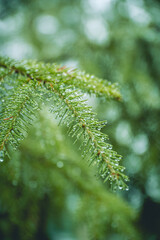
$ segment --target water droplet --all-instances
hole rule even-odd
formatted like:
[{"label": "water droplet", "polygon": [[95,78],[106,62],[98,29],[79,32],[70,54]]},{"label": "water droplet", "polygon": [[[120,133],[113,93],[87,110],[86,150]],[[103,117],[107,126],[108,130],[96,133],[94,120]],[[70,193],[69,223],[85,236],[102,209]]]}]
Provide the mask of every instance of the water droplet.
[{"label": "water droplet", "polygon": [[125,168],[123,168],[119,171],[124,172]]},{"label": "water droplet", "polygon": [[104,178],[105,176],[105,174],[102,174],[101,177]]}]

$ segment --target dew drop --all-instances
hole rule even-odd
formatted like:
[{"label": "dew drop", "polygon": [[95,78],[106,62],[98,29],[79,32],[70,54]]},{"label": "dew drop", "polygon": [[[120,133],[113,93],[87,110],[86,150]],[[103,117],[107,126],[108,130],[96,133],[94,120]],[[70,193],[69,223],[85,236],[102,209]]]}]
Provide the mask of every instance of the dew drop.
[{"label": "dew drop", "polygon": [[123,168],[119,171],[124,172],[125,169]]},{"label": "dew drop", "polygon": [[105,174],[102,174],[101,177],[104,178],[105,176]]}]

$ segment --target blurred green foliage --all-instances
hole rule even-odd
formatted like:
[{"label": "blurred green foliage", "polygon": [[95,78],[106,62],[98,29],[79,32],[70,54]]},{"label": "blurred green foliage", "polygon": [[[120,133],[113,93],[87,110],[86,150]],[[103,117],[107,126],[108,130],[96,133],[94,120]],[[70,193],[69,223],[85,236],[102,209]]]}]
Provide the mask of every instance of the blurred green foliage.
[{"label": "blurred green foliage", "polygon": [[104,239],[106,235],[118,233],[120,236],[139,239],[139,236],[133,224],[136,217],[135,213],[127,203],[106,191],[102,183],[95,178],[94,169],[86,165],[73,149],[73,143],[69,141],[60,130],[60,126],[57,130],[57,124],[53,120],[53,116],[49,114],[47,110],[43,110],[38,117],[39,120],[35,121],[27,139],[23,141],[18,151],[14,151],[10,149],[10,159],[4,162],[1,171],[1,190],[3,194],[1,196],[0,235],[2,239],[75,239],[93,239]]},{"label": "blurred green foliage", "polygon": [[[139,214],[139,229],[144,239],[151,239],[158,240],[160,235],[159,223],[160,199],[160,179],[159,175],[160,171],[159,157],[160,147],[159,117],[160,113],[160,85],[159,80],[160,70],[159,66],[160,38],[160,1],[126,0],[76,0],[66,0],[4,1],[0,0],[0,53],[18,59],[27,58],[35,58],[42,60],[61,63],[68,66],[77,67],[97,76],[119,83],[124,101],[120,103],[110,102],[109,105],[97,99],[89,98],[89,102],[97,109],[99,119],[108,119],[108,126],[105,130],[111,137],[110,141],[118,152],[124,156],[124,162],[131,180],[129,192],[125,192],[123,196]],[[119,228],[115,224],[115,231],[109,227],[114,225],[107,210],[97,210],[97,226],[93,229],[100,228],[99,220],[106,217],[106,239],[130,239],[125,232],[125,228],[121,228],[123,233],[117,232]],[[49,209],[60,209],[50,218],[53,220],[60,216],[59,211],[65,211],[61,204],[65,192],[59,193],[58,186],[54,192],[55,196],[53,200],[61,203],[59,207],[53,202]],[[2,239],[13,239],[15,229],[8,231],[8,226],[14,227],[9,221],[7,226],[8,218],[5,208],[1,213],[1,229],[7,229],[9,236],[2,235]],[[40,191],[48,187],[43,184],[43,178],[39,178],[38,182],[41,183]],[[12,190],[11,183],[7,183],[11,186],[1,196],[9,195]],[[83,218],[87,213],[92,219],[92,209],[87,212],[81,211]],[[27,194],[26,199],[32,196],[27,187],[23,194]],[[56,236],[49,239],[67,239],[67,236]],[[24,150],[20,153],[27,159],[25,143]],[[59,223],[70,222],[69,227],[73,226],[70,221],[61,219]],[[16,204],[15,200],[7,209],[11,209],[12,216],[12,204]],[[66,190],[67,194],[72,197],[72,193]],[[97,203],[91,204],[95,210]],[[2,175],[2,184],[6,182]],[[26,224],[22,225],[22,234]],[[14,201],[17,196],[13,193]],[[52,225],[49,229],[56,228]],[[17,208],[13,206],[13,212]],[[3,221],[6,216],[7,222]],[[30,156],[27,161],[31,161]],[[60,183],[65,187],[65,183]],[[19,190],[15,188],[13,192]],[[30,210],[32,214],[35,210]],[[41,239],[38,235],[37,239]]]}]

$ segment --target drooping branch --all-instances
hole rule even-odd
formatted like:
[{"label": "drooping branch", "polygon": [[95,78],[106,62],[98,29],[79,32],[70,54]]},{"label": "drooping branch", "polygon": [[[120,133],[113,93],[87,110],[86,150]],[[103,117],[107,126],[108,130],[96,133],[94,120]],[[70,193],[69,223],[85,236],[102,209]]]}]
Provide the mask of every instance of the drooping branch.
[{"label": "drooping branch", "polygon": [[59,103],[55,110],[55,105],[54,103],[52,111],[57,113],[59,117],[62,122],[67,123],[70,128],[69,134],[77,140],[83,137],[82,143],[83,153],[83,157],[87,157],[89,154],[89,162],[98,165],[99,173],[107,182],[108,178],[117,188],[117,186],[121,189],[126,189],[128,188],[124,181],[128,181],[128,177],[123,174],[125,168],[119,165],[119,161],[121,160],[121,156],[112,150],[112,146],[104,141],[109,138],[99,130],[104,126],[105,122],[101,122],[96,119],[94,114],[91,110],[91,108],[87,106],[85,101],[81,99],[81,93],[76,91],[72,88],[67,88],[60,84],[56,84],[54,87],[52,83],[44,83],[48,91],[53,90],[56,104],[59,100]]},{"label": "drooping branch", "polygon": [[[4,146],[8,141],[11,143],[19,142],[23,137],[23,132],[26,131],[28,122],[31,122],[33,114],[32,108],[38,109],[37,105],[36,96],[40,97],[40,100],[48,98],[53,102],[50,110],[56,112],[62,122],[69,127],[69,135],[75,138],[75,142],[82,137],[83,156],[89,158],[89,162],[97,165],[99,174],[105,181],[109,180],[112,185],[121,189],[127,189],[128,187],[124,181],[128,181],[128,179],[122,172],[124,171],[124,167],[120,166],[119,162],[122,157],[113,150],[111,145],[105,142],[108,137],[100,131],[106,122],[99,122],[96,117],[91,108],[87,106],[86,102],[83,98],[83,92],[92,93],[96,94],[98,96],[103,96],[106,98],[113,98],[120,99],[120,95],[115,86],[93,77],[77,71],[72,72],[65,68],[59,68],[59,66],[54,64],[44,64],[31,61],[23,62],[18,62],[8,59],[0,58],[0,66],[8,71],[8,75],[13,81],[12,85],[16,85],[18,81],[18,86],[14,89],[12,94],[3,98],[4,102],[0,118],[2,129],[0,137],[0,150],[4,150]],[[1,81],[5,82],[6,78],[6,74],[2,74]]]}]

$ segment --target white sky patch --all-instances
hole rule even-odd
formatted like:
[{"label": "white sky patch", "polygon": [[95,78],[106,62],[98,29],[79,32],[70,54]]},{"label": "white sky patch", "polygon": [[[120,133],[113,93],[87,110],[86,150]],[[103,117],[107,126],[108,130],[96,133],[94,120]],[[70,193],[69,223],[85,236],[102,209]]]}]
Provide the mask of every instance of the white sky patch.
[{"label": "white sky patch", "polygon": [[57,30],[59,26],[58,20],[54,17],[50,15],[41,15],[37,17],[35,21],[35,25],[38,32],[42,34],[48,35],[49,34],[54,34]]},{"label": "white sky patch", "polygon": [[140,171],[141,171],[142,165],[142,160],[139,155],[138,157],[137,155],[133,153],[129,155],[126,162],[126,168],[128,168],[128,171],[132,174],[134,174]]},{"label": "white sky patch", "polygon": [[159,188],[160,184],[159,172],[159,168],[153,167],[153,169],[152,167],[148,173],[148,176],[145,188],[148,195],[156,201],[160,202],[160,190],[159,192],[160,186]]},{"label": "white sky patch", "polygon": [[147,138],[146,134],[140,134],[136,136],[133,141],[132,145],[132,149],[135,153],[140,155],[146,152],[148,148],[149,143],[148,140],[148,136]]},{"label": "white sky patch", "polygon": [[58,161],[57,163],[57,167],[60,168],[62,168],[64,165],[62,161]]},{"label": "white sky patch", "polygon": [[89,19],[85,21],[84,25],[85,33],[89,40],[90,40],[99,44],[103,44],[105,42],[109,39],[109,32],[107,24],[102,20],[104,19],[98,18],[91,18],[93,19]]},{"label": "white sky patch", "polygon": [[23,14],[19,13],[11,17],[5,18],[4,20],[0,20],[0,33],[2,36],[5,35],[11,35],[15,33],[19,32],[19,29],[20,31],[24,23],[24,18]]},{"label": "white sky patch", "polygon": [[127,5],[128,11],[131,19],[136,22],[141,24],[146,25],[151,21],[151,19],[149,15],[144,9],[139,6],[134,4],[135,3],[128,2]]},{"label": "white sky patch", "polygon": [[106,115],[106,119],[111,122],[114,122],[117,118],[118,120],[119,114],[120,116],[120,112],[118,108],[119,107],[114,106],[116,105],[111,105],[111,106],[107,108],[105,115]]},{"label": "white sky patch", "polygon": [[18,59],[29,58],[27,57],[32,57],[34,53],[33,50],[32,46],[29,44],[25,42],[21,39],[15,39],[13,40],[8,42],[3,45],[0,50],[1,50],[2,54],[6,55],[12,58]]},{"label": "white sky patch", "polygon": [[106,12],[104,11],[109,10],[113,1],[114,0],[88,0],[89,5],[92,9],[93,11],[98,12]]},{"label": "white sky patch", "polygon": [[130,126],[129,122],[125,121],[121,121],[118,125],[116,129],[116,139],[119,144],[124,145],[129,145],[131,144],[132,136],[131,126]]}]

